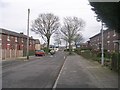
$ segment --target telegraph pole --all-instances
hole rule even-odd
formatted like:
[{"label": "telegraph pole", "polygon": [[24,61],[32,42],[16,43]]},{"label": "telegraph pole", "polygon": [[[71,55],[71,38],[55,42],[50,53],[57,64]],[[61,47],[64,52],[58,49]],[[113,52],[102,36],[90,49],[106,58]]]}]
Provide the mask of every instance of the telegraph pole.
[{"label": "telegraph pole", "polygon": [[104,43],[103,39],[104,41],[103,36],[103,22],[101,20],[102,25],[101,26],[101,32],[102,36],[101,34],[102,39],[101,37],[102,41],[101,39],[102,44],[101,51],[102,55],[101,56],[101,64],[103,67],[104,63],[104,45],[103,47]]},{"label": "telegraph pole", "polygon": [[28,15],[27,28],[27,59],[29,59],[29,19],[30,13],[30,9],[28,9]]}]

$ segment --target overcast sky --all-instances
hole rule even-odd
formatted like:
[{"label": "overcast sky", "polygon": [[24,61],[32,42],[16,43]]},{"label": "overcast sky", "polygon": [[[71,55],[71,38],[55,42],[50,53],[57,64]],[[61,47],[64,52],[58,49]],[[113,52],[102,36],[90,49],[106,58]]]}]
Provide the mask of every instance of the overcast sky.
[{"label": "overcast sky", "polygon": [[[90,37],[100,32],[100,27],[101,27],[99,22],[97,22],[95,17],[93,16],[96,16],[94,12],[91,10],[91,6],[89,4],[88,0],[0,0],[0,13],[3,13],[1,14],[0,15],[0,28],[4,28],[13,31],[20,33],[18,32],[24,32],[22,33],[26,34],[27,26],[27,9],[30,8],[30,22],[32,22],[32,20],[36,19],[40,13],[53,13],[55,15],[59,16],[62,23],[63,18],[67,16],[75,16],[83,19],[86,23],[86,25],[83,31],[81,31],[86,42]],[[39,35],[37,35],[30,31],[30,36],[34,36],[32,37],[39,39]],[[51,44],[53,41],[53,39],[51,39]],[[44,42],[41,39],[39,40],[42,42]]]}]

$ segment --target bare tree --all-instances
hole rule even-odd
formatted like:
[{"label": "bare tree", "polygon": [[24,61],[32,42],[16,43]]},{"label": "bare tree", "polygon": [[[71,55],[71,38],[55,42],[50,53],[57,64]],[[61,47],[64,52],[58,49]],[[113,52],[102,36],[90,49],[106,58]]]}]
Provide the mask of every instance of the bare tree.
[{"label": "bare tree", "polygon": [[64,24],[61,29],[62,34],[63,32],[64,40],[66,40],[69,44],[69,54],[73,53],[72,52],[72,45],[71,45],[74,40],[74,39],[77,34],[77,32],[78,34],[80,30],[81,31],[85,24],[85,23],[82,19],[75,17],[67,17],[65,18],[64,19]]},{"label": "bare tree", "polygon": [[59,30],[55,33],[54,38],[55,44],[59,45],[58,46],[58,48],[61,43],[61,34]]},{"label": "bare tree", "polygon": [[60,25],[59,21],[59,17],[54,15],[50,13],[46,13],[48,14],[40,14],[38,18],[34,20],[34,23],[33,21],[31,30],[40,35],[43,39],[43,40],[47,42],[47,49],[49,49],[50,39],[52,34],[57,30],[58,30],[58,29]]},{"label": "bare tree", "polygon": [[77,34],[74,39],[74,42],[77,49],[78,45],[80,45],[81,42],[83,42],[83,38],[82,34]]}]

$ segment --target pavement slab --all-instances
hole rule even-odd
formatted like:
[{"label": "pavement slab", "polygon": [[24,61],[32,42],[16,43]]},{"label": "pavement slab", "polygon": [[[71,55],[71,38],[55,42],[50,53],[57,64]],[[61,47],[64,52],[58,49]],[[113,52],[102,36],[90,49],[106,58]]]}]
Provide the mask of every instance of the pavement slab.
[{"label": "pavement slab", "polygon": [[118,88],[118,74],[115,72],[105,67],[102,67],[97,61],[89,60],[86,59],[81,56],[77,55],[71,55],[73,56],[68,56],[66,60],[64,65],[57,83],[56,88]]}]

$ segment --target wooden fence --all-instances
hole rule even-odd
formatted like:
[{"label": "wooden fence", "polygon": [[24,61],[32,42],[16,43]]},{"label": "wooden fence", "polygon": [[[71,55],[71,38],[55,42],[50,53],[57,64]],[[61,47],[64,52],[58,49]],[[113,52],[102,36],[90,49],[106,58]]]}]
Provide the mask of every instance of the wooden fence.
[{"label": "wooden fence", "polygon": [[4,60],[9,58],[10,60],[10,58],[23,57],[23,50],[13,50],[9,49],[11,50],[2,49],[1,52],[2,53],[1,56],[2,60]]}]

